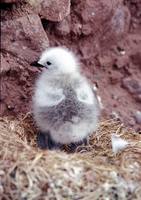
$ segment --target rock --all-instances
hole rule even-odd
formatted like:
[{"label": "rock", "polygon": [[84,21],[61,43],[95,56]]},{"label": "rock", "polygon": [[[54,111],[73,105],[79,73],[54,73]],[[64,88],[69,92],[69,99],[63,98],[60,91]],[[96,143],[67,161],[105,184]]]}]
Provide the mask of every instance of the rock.
[{"label": "rock", "polygon": [[46,34],[42,26],[39,16],[34,14],[30,14],[32,15],[28,15],[12,20],[3,21],[1,24],[1,47],[4,52],[8,52],[13,55],[23,60],[25,60],[29,63],[30,63],[36,60],[40,54],[42,50],[43,50],[49,46],[49,42]]},{"label": "rock", "polygon": [[[129,60],[129,56],[127,55],[123,55],[125,56],[120,57],[116,60],[114,62],[114,66],[112,66],[118,69],[125,68],[123,67],[128,66]],[[129,68],[129,70],[130,70],[130,69]]]},{"label": "rock", "polygon": [[110,84],[114,85],[120,83],[121,82],[122,74],[118,71],[111,71],[111,74],[109,76],[109,80]]},{"label": "rock", "polygon": [[129,78],[125,78],[124,80],[123,78],[122,84],[123,88],[127,89],[129,93],[131,93],[136,101],[141,102],[141,81]]},{"label": "rock", "polygon": [[91,34],[93,32],[92,28],[93,29],[90,25],[91,24],[84,24],[82,27],[82,31],[83,35],[87,36]]},{"label": "rock", "polygon": [[133,64],[138,65],[141,70],[141,52],[138,52],[136,53],[132,55],[131,54],[131,59],[133,63]]},{"label": "rock", "polygon": [[7,53],[2,56],[1,62],[1,66],[3,70],[0,75],[1,80],[0,83],[0,105],[0,115],[2,116],[13,115],[20,116],[30,111],[31,107],[32,93],[33,89],[32,89],[36,78],[39,72],[40,71],[34,71],[38,69],[37,68],[31,67],[26,61],[18,59],[14,56],[8,53]]},{"label": "rock", "polygon": [[[112,17],[111,21],[112,29],[115,30],[116,33],[119,34],[124,33],[126,31],[127,33],[129,26],[128,28],[129,24],[129,20],[128,18],[128,22],[127,19],[129,16],[129,12],[127,8],[122,6],[123,5],[119,5],[116,9],[115,7],[115,11]],[[128,27],[126,23],[126,21],[128,24]]]},{"label": "rock", "polygon": [[74,35],[80,36],[82,32],[82,24],[77,22],[78,23],[74,23],[71,31]]},{"label": "rock", "polygon": [[70,0],[35,0],[37,1],[33,0],[28,0],[28,1],[35,9],[41,16],[41,17],[51,21],[58,22],[62,21],[68,14],[69,16],[70,10]]},{"label": "rock", "polygon": [[123,87],[127,89],[131,94],[141,94],[141,82],[140,82],[137,80],[129,78],[125,78],[124,80],[123,78]]},{"label": "rock", "polygon": [[141,102],[141,94],[139,94],[135,96],[136,101]]},{"label": "rock", "polygon": [[1,56],[1,66],[0,75],[2,75],[9,71],[10,69],[9,63],[7,61],[3,56],[2,54]]},{"label": "rock", "polygon": [[1,0],[0,3],[13,3],[20,2],[22,0]]},{"label": "rock", "polygon": [[21,115],[27,113],[31,108],[32,91],[33,83],[38,73],[36,68],[30,66],[29,64],[37,59],[41,52],[43,50],[49,46],[48,38],[42,26],[39,16],[34,14],[26,15],[21,17],[15,18],[12,20],[2,21],[1,26],[1,39],[2,57],[1,61],[2,65],[1,76],[1,88],[0,86],[1,94],[1,111],[0,109],[1,116],[6,115]]},{"label": "rock", "polygon": [[139,0],[124,0],[124,4],[127,5],[130,11],[132,17],[131,22],[130,29],[136,28],[136,29],[140,30],[141,18],[141,1]]},{"label": "rock", "polygon": [[123,47],[122,49],[120,46],[117,46],[117,50],[119,54],[119,55],[123,56],[127,53],[126,52]]},{"label": "rock", "polygon": [[128,120],[128,124],[132,127],[135,126],[136,122],[134,118],[132,117],[131,116]]},{"label": "rock", "polygon": [[136,111],[135,115],[135,119],[138,124],[141,124],[141,111]]},{"label": "rock", "polygon": [[65,36],[69,34],[70,32],[70,22],[69,17],[67,20],[65,17],[65,19],[57,24],[55,28],[56,30],[56,34],[61,36]]},{"label": "rock", "polygon": [[98,0],[100,1],[94,0],[85,0],[87,1],[78,0],[75,6],[75,11],[81,20],[82,22],[82,32],[85,36],[86,35],[92,34],[95,38],[92,45],[99,46],[105,47],[107,50],[111,44],[116,44],[116,42],[128,32],[130,21],[130,13],[127,7],[123,6],[121,0]]}]

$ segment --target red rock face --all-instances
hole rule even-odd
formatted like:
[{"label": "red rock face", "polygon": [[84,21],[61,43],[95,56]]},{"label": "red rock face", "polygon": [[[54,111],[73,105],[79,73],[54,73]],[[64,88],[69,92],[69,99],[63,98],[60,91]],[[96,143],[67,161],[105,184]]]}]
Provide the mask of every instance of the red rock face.
[{"label": "red rock face", "polygon": [[47,36],[42,26],[40,19],[38,15],[32,14],[33,15],[28,15],[21,17],[17,19],[4,21],[1,23],[1,48],[6,51],[20,59],[23,60],[27,61],[29,63],[36,60],[38,57],[40,52],[42,51],[49,46],[49,44]]},{"label": "red rock face", "polygon": [[134,98],[140,102],[141,102],[141,80],[136,80],[132,78],[126,78],[124,79],[123,80],[123,86],[126,90],[127,89],[128,92],[133,95]]},{"label": "red rock face", "polygon": [[32,1],[34,0],[28,0],[28,1],[40,15],[43,18],[54,22],[58,22],[63,20],[70,12],[70,0],[40,0]]},{"label": "red rock face", "polygon": [[[32,110],[32,95],[34,86],[34,82],[40,71],[29,65],[39,57],[42,50],[49,46],[53,46],[64,45],[75,52],[81,61],[83,72],[90,80],[98,86],[98,93],[101,96],[104,106],[102,118],[118,117],[128,125],[134,127],[138,130],[140,129],[140,117],[141,105],[140,101],[141,67],[141,44],[140,13],[140,5],[139,1],[105,0],[76,0],[72,0],[70,10],[70,1],[66,0],[61,1],[59,0],[54,2],[53,0],[43,1],[36,1],[29,0],[30,4],[15,4],[10,8],[3,8],[2,13],[2,37],[1,41],[2,55],[1,63],[2,69],[0,75],[2,85],[1,90],[1,96],[0,100],[1,106],[0,115],[14,115],[19,116]],[[34,7],[32,9],[30,5]]]},{"label": "red rock face", "polygon": [[22,0],[1,0],[0,3],[13,3],[20,2]]},{"label": "red rock face", "polygon": [[13,20],[7,20],[2,22],[1,33],[1,40],[2,56],[1,65],[2,69],[0,74],[1,76],[1,114],[6,115],[10,114],[15,115],[19,114],[20,115],[31,110],[31,100],[33,83],[36,76],[38,70],[30,65],[33,61],[37,60],[41,52],[49,46],[49,42],[46,34],[42,26],[40,19],[38,15],[32,14],[34,15],[26,15]]},{"label": "red rock face", "polygon": [[103,47],[104,49],[107,48],[107,44],[109,46],[113,44],[127,33],[129,26],[130,18],[130,14],[127,8],[123,6],[121,6],[121,1],[114,0],[107,0],[109,1],[102,0],[98,1],[92,0],[87,0],[85,1],[77,1],[77,3],[74,10],[77,14],[81,20],[82,24],[82,33],[84,36],[87,35],[93,35],[94,39],[93,43],[94,49],[95,50],[99,49],[98,48],[98,47],[102,48]]},{"label": "red rock face", "polygon": [[141,30],[140,25],[141,27],[141,1],[139,0],[129,0],[131,1],[127,0],[124,0],[124,5],[125,3],[128,7],[130,11],[132,17],[131,20],[131,26],[130,28],[133,33],[136,29],[137,30],[140,32]]}]

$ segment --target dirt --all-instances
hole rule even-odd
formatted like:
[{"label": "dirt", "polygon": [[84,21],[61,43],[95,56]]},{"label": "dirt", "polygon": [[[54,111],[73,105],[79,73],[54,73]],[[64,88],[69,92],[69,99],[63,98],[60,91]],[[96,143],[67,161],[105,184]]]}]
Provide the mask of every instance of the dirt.
[{"label": "dirt", "polygon": [[[13,26],[8,33],[6,27],[2,33],[3,35],[2,47],[1,72],[1,99],[0,97],[1,108],[0,112],[2,116],[8,116],[10,115],[18,117],[32,111],[32,96],[35,80],[40,72],[40,71],[30,66],[31,62],[38,58],[43,48],[44,41],[50,40],[49,41],[50,46],[55,46],[64,45],[73,50],[78,56],[82,65],[83,72],[98,88],[98,93],[101,97],[104,108],[102,112],[102,119],[115,117],[123,121],[127,126],[132,127],[137,130],[141,130],[141,125],[136,121],[135,114],[137,111],[141,111],[141,4],[139,0],[121,1],[114,1],[111,8],[111,0],[97,2],[88,0],[84,4],[83,0],[76,1],[72,0],[71,3],[71,13],[60,22],[52,22],[42,17],[34,16],[40,21],[36,24],[37,28],[31,25],[31,31],[27,31],[24,25],[21,25],[25,10],[26,10],[26,14],[35,15],[34,11],[30,7],[23,5],[3,6],[2,11],[2,27],[3,29],[8,20],[12,20],[8,26]],[[97,8],[95,15],[96,19],[96,23],[90,15],[92,5]],[[22,32],[16,34],[14,28]],[[42,41],[38,46],[38,38]],[[22,49],[23,46],[27,49],[26,54],[24,49]],[[48,41],[45,46],[48,47]],[[13,38],[10,37],[13,33]]]}]

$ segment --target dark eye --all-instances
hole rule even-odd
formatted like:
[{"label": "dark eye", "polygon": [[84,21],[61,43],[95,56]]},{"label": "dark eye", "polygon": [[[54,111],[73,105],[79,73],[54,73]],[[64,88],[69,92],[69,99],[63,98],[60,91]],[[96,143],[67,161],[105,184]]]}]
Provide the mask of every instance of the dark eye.
[{"label": "dark eye", "polygon": [[47,61],[47,65],[51,65],[51,62]]}]

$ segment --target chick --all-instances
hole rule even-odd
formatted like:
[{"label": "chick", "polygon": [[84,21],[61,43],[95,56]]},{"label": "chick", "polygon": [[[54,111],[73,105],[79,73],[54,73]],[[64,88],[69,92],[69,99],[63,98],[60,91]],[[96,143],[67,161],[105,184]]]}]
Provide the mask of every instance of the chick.
[{"label": "chick", "polygon": [[62,47],[56,47],[52,48],[49,48],[43,52],[37,64],[44,67],[44,68],[36,83],[35,88],[35,93],[33,97],[33,112],[35,120],[40,130],[37,141],[40,147],[52,149],[60,146],[66,144],[79,144],[84,141],[87,137],[95,131],[97,127],[100,111],[99,104],[96,95],[87,79],[81,74],[80,70],[80,66],[78,61],[74,54],[67,49]]}]

